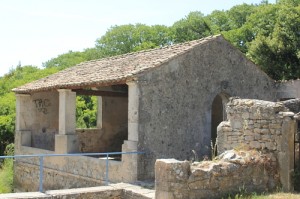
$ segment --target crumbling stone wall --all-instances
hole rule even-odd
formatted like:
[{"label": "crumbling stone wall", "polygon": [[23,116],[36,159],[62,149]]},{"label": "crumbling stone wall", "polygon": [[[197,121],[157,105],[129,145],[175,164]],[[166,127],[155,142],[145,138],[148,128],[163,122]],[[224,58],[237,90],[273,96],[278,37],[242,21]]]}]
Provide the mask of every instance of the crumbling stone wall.
[{"label": "crumbling stone wall", "polygon": [[282,128],[284,123],[293,120],[294,113],[288,111],[288,109],[280,102],[271,102],[258,100],[238,99],[231,99],[227,105],[227,116],[228,120],[221,123],[218,128],[218,136],[217,140],[218,152],[221,153],[227,150],[239,147],[247,147],[255,149],[267,149],[273,151],[283,151],[285,146],[283,146],[285,140],[282,140],[286,129]]},{"label": "crumbling stone wall", "polygon": [[236,151],[232,150],[221,155],[219,161],[202,161],[204,162],[191,163],[187,161],[180,161],[173,159],[163,159],[157,160],[155,165],[156,179],[156,199],[184,199],[219,198],[228,196],[229,194],[233,195],[242,191],[250,193],[254,191],[257,192],[261,192],[271,190],[275,188],[279,185],[279,176],[276,169],[276,158],[269,154],[262,155],[257,151]]},{"label": "crumbling stone wall", "polygon": [[293,190],[291,175],[294,168],[294,135],[296,131],[296,121],[297,115],[289,110],[282,102],[272,102],[248,99],[230,98],[226,109],[228,121],[224,121],[218,126],[217,139],[217,148],[219,156],[217,161],[213,161],[190,164],[188,161],[166,160],[157,160],[155,165],[156,187],[156,198],[176,199],[180,198],[219,198],[225,196],[229,193],[233,194],[242,190],[261,192],[273,190],[281,185],[284,191],[289,191]]},{"label": "crumbling stone wall", "polygon": [[228,121],[222,122],[218,127],[217,145],[219,154],[227,150],[235,148],[243,148],[254,149],[262,151],[266,151],[274,154],[277,159],[279,165],[280,179],[284,190],[288,191],[292,189],[292,184],[291,173],[294,168],[294,135],[297,129],[296,124],[295,113],[289,111],[289,109],[281,102],[272,102],[257,100],[231,98],[226,107]]}]

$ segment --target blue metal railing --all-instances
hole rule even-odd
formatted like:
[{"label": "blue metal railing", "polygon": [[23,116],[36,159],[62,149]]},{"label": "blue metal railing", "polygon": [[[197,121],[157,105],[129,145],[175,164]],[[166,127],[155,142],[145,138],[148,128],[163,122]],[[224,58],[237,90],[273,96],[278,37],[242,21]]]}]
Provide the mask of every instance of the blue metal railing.
[{"label": "blue metal railing", "polygon": [[76,156],[106,156],[106,165],[105,180],[105,184],[108,185],[109,183],[109,156],[115,155],[119,155],[126,154],[124,155],[132,154],[136,154],[136,155],[140,154],[144,154],[144,152],[132,151],[134,152],[118,152],[98,153],[81,153],[61,154],[40,154],[24,155],[4,156],[0,156],[0,159],[11,158],[25,158],[38,157],[39,159],[39,192],[43,192],[43,181],[44,173],[43,175],[44,165],[44,157],[57,157]]}]

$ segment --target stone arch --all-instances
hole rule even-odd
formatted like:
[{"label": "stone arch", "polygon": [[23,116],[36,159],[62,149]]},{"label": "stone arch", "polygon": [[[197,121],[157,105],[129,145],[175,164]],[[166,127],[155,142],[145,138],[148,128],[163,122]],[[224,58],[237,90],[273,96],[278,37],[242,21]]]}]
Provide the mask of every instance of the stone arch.
[{"label": "stone arch", "polygon": [[[213,100],[211,108],[211,141],[213,145],[214,146],[215,146],[217,135],[217,128],[219,124],[227,119],[226,116],[226,105],[229,99],[229,95],[225,93],[218,93]],[[216,153],[217,153],[216,149],[215,152]]]}]

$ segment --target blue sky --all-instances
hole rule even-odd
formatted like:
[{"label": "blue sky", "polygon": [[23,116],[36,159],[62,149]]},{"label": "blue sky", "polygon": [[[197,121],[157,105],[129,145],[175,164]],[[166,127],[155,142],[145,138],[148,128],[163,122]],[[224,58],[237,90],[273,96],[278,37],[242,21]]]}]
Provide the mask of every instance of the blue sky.
[{"label": "blue sky", "polygon": [[[232,6],[244,3],[252,4],[250,3],[259,4],[261,0],[214,0],[209,1],[199,0],[0,0],[0,76],[6,73],[12,68],[21,63],[21,65],[34,65],[41,67],[43,62],[69,51],[80,51],[86,48],[94,47],[95,40],[103,35],[109,27],[116,25],[140,23],[151,25],[157,24],[170,25],[182,18],[192,11],[200,11],[205,14],[208,14],[214,10],[229,10]],[[269,0],[273,4],[276,0]]]}]

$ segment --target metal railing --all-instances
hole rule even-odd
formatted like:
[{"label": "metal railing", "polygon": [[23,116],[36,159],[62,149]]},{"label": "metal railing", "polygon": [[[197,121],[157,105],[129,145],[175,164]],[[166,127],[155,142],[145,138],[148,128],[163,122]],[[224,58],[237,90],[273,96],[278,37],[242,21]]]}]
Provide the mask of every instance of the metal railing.
[{"label": "metal railing", "polygon": [[106,168],[105,177],[105,184],[108,185],[109,183],[109,156],[115,155],[119,155],[126,154],[124,155],[134,154],[138,155],[139,154],[144,154],[144,152],[132,151],[134,152],[117,152],[97,153],[81,153],[61,154],[40,154],[24,155],[4,156],[0,156],[0,159],[13,158],[25,158],[38,157],[39,159],[39,192],[43,192],[43,181],[44,173],[43,175],[44,165],[44,157],[58,157],[77,156],[105,156],[106,158],[106,165],[105,170]]}]

